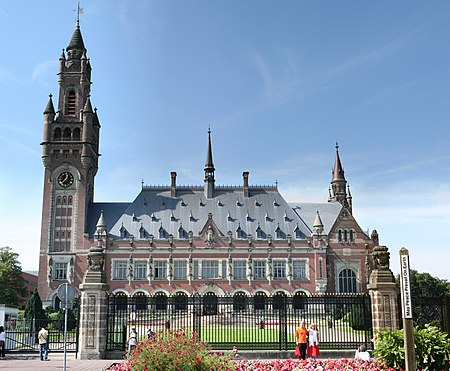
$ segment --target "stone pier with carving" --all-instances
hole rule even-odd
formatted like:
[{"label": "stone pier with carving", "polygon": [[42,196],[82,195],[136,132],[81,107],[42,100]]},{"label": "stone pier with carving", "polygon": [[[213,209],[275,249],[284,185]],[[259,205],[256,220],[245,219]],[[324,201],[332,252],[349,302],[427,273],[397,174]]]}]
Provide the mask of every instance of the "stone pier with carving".
[{"label": "stone pier with carving", "polygon": [[386,329],[399,329],[398,306],[398,298],[397,288],[393,274],[389,267],[389,258],[390,254],[386,246],[376,246],[373,250],[374,268],[370,275],[368,287],[371,298],[373,330],[375,334],[377,330]]},{"label": "stone pier with carving", "polygon": [[104,359],[106,346],[108,290],[109,286],[106,282],[106,277],[103,269],[104,261],[104,249],[100,238],[97,246],[91,248],[88,254],[88,269],[85,274],[83,281],[79,288],[81,296],[79,346],[78,355],[79,359]]}]

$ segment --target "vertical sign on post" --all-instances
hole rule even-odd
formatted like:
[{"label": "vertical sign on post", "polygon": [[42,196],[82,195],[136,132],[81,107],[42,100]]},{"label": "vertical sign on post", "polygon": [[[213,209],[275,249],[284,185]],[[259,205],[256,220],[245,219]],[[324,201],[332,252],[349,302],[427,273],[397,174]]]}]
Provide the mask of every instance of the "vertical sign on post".
[{"label": "vertical sign on post", "polygon": [[73,286],[67,283],[63,283],[58,287],[57,291],[57,295],[61,302],[62,307],[65,311],[64,335],[64,359],[63,370],[66,371],[67,364],[66,361],[66,354],[67,332],[68,310],[75,295],[75,290]]},{"label": "vertical sign on post", "polygon": [[400,251],[400,276],[402,309],[405,355],[405,361],[406,371],[416,371],[414,340],[412,308],[411,296],[410,281],[409,252],[404,246]]}]

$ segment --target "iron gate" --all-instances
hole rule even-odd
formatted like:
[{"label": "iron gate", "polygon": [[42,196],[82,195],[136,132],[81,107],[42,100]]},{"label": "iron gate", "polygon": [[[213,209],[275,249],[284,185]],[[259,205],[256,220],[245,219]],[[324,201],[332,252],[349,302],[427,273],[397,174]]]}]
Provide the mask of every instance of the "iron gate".
[{"label": "iron gate", "polygon": [[140,338],[144,337],[148,329],[156,332],[168,329],[177,329],[182,328],[197,332],[201,340],[209,343],[214,350],[232,349],[234,345],[243,350],[292,350],[295,342],[295,330],[302,319],[308,324],[314,323],[318,326],[321,349],[354,349],[363,343],[371,348],[372,330],[372,323],[370,299],[368,295],[357,294],[302,296],[289,297],[282,295],[268,297],[261,295],[252,297],[241,295],[230,297],[219,297],[211,292],[203,296],[197,295],[190,296],[180,295],[172,297],[160,296],[149,297],[142,295],[137,297],[117,296],[111,295],[108,300],[107,351],[124,350],[127,337],[132,327],[136,328]]}]

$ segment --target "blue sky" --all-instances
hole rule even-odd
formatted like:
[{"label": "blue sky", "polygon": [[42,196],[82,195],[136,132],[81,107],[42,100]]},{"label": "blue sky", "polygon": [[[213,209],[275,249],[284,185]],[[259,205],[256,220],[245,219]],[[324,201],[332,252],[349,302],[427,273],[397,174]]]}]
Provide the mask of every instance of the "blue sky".
[{"label": "blue sky", "polygon": [[[202,184],[208,126],[211,126],[217,185],[241,185],[242,171],[250,171],[250,184],[278,184],[280,191],[288,201],[309,202],[326,201],[337,140],[346,177],[351,187],[354,214],[363,229],[378,229],[381,244],[390,247],[392,269],[398,273],[400,247],[410,249],[411,268],[449,280],[450,222],[450,1],[236,1],[152,1],[98,0],[82,2],[81,30],[92,66],[92,104],[97,107],[101,124],[100,167],[96,179],[95,201],[132,201],[139,193],[142,178],[146,184],[170,184],[170,171],[177,171],[179,184]],[[58,94],[57,73],[61,49],[67,46],[75,26],[75,1],[54,1],[35,2],[16,0],[0,4],[0,31],[2,35],[2,57],[0,61],[0,98],[2,110],[0,117],[0,244],[17,251],[24,270],[38,270],[43,175],[41,152],[43,113],[49,93]]]}]

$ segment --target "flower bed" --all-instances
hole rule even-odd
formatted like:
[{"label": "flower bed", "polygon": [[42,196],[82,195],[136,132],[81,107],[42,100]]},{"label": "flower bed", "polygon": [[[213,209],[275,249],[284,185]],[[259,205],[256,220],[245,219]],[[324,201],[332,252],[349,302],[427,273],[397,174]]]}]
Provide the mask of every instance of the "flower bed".
[{"label": "flower bed", "polygon": [[[249,360],[243,359],[239,360],[233,361],[236,371],[312,371],[316,370],[323,371],[339,371],[343,370],[348,371],[361,371],[365,370],[374,371],[394,371],[394,369],[386,367],[373,361],[363,361],[355,359],[312,359],[302,360],[292,359],[282,360],[278,359],[272,360]],[[122,363],[115,365],[108,369],[110,371],[130,371],[127,361]],[[158,368],[153,368],[150,364],[146,370],[158,370]]]}]

